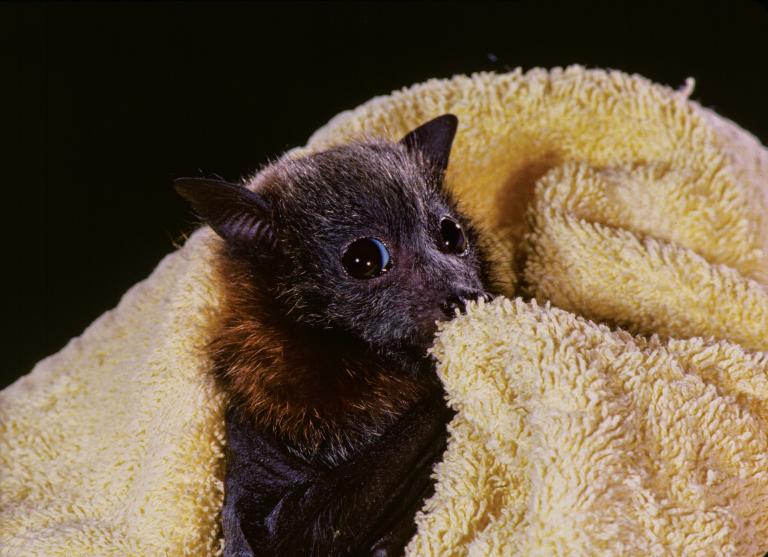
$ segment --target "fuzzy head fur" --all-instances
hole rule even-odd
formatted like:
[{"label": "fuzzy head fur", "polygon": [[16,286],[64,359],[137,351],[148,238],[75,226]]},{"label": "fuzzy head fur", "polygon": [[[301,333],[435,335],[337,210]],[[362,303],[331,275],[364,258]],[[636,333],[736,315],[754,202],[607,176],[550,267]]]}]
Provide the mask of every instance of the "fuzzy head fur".
[{"label": "fuzzy head fur", "polygon": [[[413,402],[434,378],[429,377],[432,366],[426,351],[432,342],[437,320],[447,319],[468,300],[486,295],[487,267],[474,230],[442,186],[457,122],[453,115],[444,115],[419,127],[397,142],[378,140],[351,143],[297,159],[284,159],[264,169],[247,188],[203,179],[177,180],[177,189],[223,239],[219,269],[228,294],[218,335],[211,346],[215,368],[236,401],[249,407],[256,419],[280,436],[287,436],[298,446],[317,453],[325,444],[341,445],[378,431]],[[390,269],[372,279],[359,279],[349,275],[341,260],[352,242],[361,238],[375,238],[385,246],[390,258]],[[447,217],[460,224],[468,245],[463,254],[441,252],[441,219]]]}]

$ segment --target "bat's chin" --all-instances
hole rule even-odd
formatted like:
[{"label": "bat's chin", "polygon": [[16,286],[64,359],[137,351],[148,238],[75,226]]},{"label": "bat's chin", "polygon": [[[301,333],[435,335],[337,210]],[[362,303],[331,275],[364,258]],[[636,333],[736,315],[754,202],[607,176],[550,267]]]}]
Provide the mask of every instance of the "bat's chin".
[{"label": "bat's chin", "polygon": [[403,327],[398,330],[396,335],[391,335],[385,339],[377,339],[376,343],[370,345],[375,347],[376,352],[397,366],[406,369],[417,370],[434,367],[434,360],[429,351],[434,343],[438,319],[446,318],[436,311],[434,315],[422,316],[418,321],[414,320],[409,327]]},{"label": "bat's chin", "polygon": [[420,323],[419,326],[412,329],[404,336],[399,344],[398,351],[407,353],[415,357],[424,358],[429,356],[428,350],[433,346],[437,329],[437,324],[433,321],[429,322]]},{"label": "bat's chin", "polygon": [[422,318],[417,329],[412,336],[414,340],[415,345],[425,352],[434,344],[435,338],[438,328],[438,321],[446,321],[446,317],[441,310],[436,310],[429,315]]},{"label": "bat's chin", "polygon": [[418,377],[425,373],[434,371],[434,360],[428,351],[432,344],[433,340],[432,336],[426,336],[422,339],[417,339],[412,336],[407,344],[402,343],[397,346],[391,345],[383,349],[378,351],[381,356],[392,364],[396,368],[413,377]]}]

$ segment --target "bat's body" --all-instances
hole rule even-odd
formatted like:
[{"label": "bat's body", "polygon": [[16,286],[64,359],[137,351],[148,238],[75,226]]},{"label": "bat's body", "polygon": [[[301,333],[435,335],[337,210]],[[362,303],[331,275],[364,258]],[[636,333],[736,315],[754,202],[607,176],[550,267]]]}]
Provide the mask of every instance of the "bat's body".
[{"label": "bat's body", "polygon": [[445,449],[445,425],[451,415],[439,390],[412,407],[406,415],[374,443],[346,462],[332,468],[305,462],[282,450],[279,444],[257,433],[235,410],[231,410],[227,420],[230,456],[226,481],[227,502],[223,512],[223,523],[228,555],[399,555],[415,532],[414,515],[433,488],[429,475]]},{"label": "bat's body", "polygon": [[441,185],[456,127],[456,118],[446,114],[414,130],[398,143],[379,141],[352,143],[299,159],[279,162],[261,172],[250,188],[200,179],[179,180],[176,187],[224,240],[216,267],[224,288],[224,301],[209,352],[218,382],[231,398],[227,419],[229,450],[223,518],[226,555],[398,555],[416,530],[412,518],[432,488],[430,473],[445,447],[445,426],[451,415],[428,353],[438,320],[451,318],[467,299],[486,296],[487,269],[473,230]]}]

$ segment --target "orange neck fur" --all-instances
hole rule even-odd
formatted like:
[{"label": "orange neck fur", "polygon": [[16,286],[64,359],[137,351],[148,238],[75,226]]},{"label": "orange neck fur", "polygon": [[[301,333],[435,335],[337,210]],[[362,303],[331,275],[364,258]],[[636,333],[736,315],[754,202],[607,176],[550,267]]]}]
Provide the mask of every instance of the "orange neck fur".
[{"label": "orange neck fur", "polygon": [[241,407],[259,431],[270,433],[306,458],[345,459],[353,449],[381,433],[418,400],[438,384],[434,378],[414,377],[384,362],[369,350],[349,337],[334,332],[310,331],[289,323],[276,314],[274,304],[262,292],[254,279],[251,264],[222,251],[217,259],[217,269],[225,292],[222,310],[209,349],[217,379],[234,403]]}]

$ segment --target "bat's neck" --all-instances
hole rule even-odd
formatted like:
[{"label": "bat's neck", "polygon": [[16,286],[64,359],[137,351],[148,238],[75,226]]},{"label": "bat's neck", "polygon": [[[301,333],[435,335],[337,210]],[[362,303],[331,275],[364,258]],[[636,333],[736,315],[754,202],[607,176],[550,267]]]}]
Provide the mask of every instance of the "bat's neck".
[{"label": "bat's neck", "polygon": [[271,300],[241,278],[236,269],[224,268],[228,274],[221,311],[210,350],[214,371],[221,385],[257,429],[272,435],[305,460],[325,462],[332,465],[347,459],[380,435],[422,397],[440,387],[430,363],[424,360],[421,370],[405,369],[406,363],[387,361],[344,332],[313,329],[287,322],[276,316]]}]

